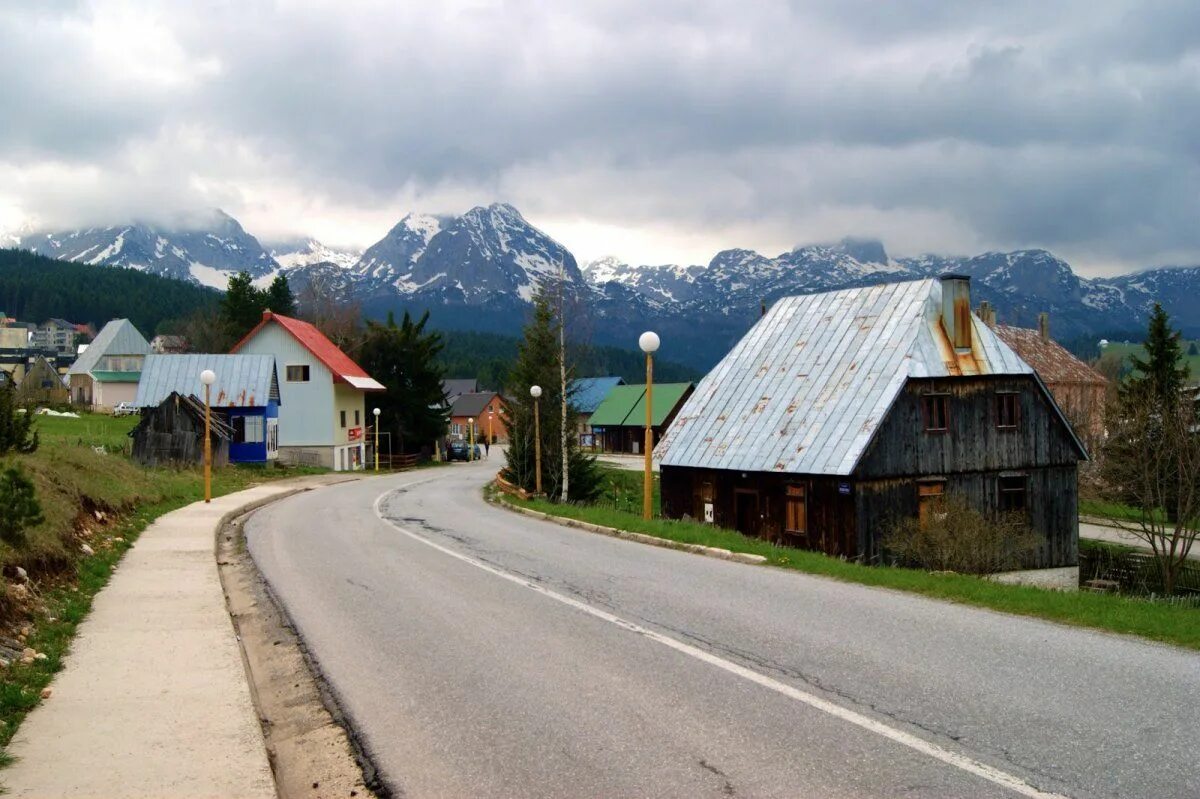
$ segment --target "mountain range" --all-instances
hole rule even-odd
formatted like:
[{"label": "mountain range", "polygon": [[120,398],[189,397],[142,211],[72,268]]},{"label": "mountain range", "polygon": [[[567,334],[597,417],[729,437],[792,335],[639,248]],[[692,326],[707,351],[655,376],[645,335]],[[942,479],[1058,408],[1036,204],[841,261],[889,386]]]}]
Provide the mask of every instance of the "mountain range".
[{"label": "mountain range", "polygon": [[1161,302],[1189,335],[1200,332],[1200,267],[1155,268],[1112,278],[1080,278],[1067,262],[1040,248],[964,256],[890,257],[881,241],[852,237],[836,243],[800,246],[773,257],[742,248],[721,251],[706,265],[632,265],[608,257],[580,266],[568,250],[505,203],[473,208],[461,216],[408,213],[380,240],[361,252],[333,249],[311,239],[261,243],[228,214],[217,211],[170,225],[136,222],[115,226],[9,235],[8,243],[55,258],[91,264],[125,267],[223,289],[230,274],[245,270],[262,286],[280,272],[297,288],[319,278],[323,289],[360,302],[368,315],[381,316],[389,311],[429,309],[438,327],[510,333],[518,332],[536,285],[561,275],[574,320],[597,343],[631,347],[641,329],[654,328],[662,335],[665,355],[703,369],[719,359],[758,317],[761,307],[782,296],[958,272],[972,277],[973,301],[990,300],[1002,322],[1032,327],[1040,311],[1050,312],[1055,337],[1067,342],[1139,335],[1155,301]]}]

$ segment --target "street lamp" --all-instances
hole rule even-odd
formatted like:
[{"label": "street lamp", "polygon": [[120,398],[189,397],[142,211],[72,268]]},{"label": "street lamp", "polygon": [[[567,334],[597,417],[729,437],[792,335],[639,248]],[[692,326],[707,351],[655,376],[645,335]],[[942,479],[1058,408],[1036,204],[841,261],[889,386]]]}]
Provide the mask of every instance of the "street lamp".
[{"label": "street lamp", "polygon": [[646,412],[644,450],[644,483],[643,518],[649,520],[652,515],[652,452],[653,446],[652,417],[653,353],[658,350],[660,343],[659,335],[651,331],[645,331],[639,338],[638,343],[640,348],[646,355]]},{"label": "street lamp", "polygon": [[494,413],[489,407],[488,414],[488,432],[487,445],[485,448],[485,452],[490,458],[490,444],[495,443],[494,430]]},{"label": "street lamp", "polygon": [[473,461],[474,443],[474,417],[468,417],[468,462]]},{"label": "street lamp", "polygon": [[379,418],[382,410],[378,407],[374,407],[373,412],[375,423],[375,471],[379,472]]},{"label": "street lamp", "polygon": [[211,388],[216,379],[215,371],[206,368],[200,375],[200,380],[205,388],[205,417],[204,440],[204,502],[211,503],[211,463],[212,459],[211,446],[211,412],[210,408]]},{"label": "street lamp", "polygon": [[542,394],[542,390],[540,386],[534,385],[530,387],[530,393],[534,402],[535,434],[535,493],[541,496],[542,490],[541,452],[540,435],[540,422],[539,399]]}]

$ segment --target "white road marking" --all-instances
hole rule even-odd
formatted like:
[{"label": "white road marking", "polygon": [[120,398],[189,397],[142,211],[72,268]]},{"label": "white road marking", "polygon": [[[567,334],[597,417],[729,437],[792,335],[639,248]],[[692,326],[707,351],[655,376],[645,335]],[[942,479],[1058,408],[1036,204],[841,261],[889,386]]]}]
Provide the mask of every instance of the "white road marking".
[{"label": "white road marking", "polygon": [[[639,635],[852,724],[1021,795],[1035,799],[1069,799],[1063,795],[1041,790],[1018,777],[834,703],[816,695],[779,681],[701,649],[634,623],[568,596],[555,592],[525,578],[499,569],[437,543],[396,523],[381,512],[381,503],[394,489],[377,496],[373,504],[374,513],[382,521],[409,537],[442,553],[568,606]],[[422,480],[405,486],[409,487],[429,481]]]}]

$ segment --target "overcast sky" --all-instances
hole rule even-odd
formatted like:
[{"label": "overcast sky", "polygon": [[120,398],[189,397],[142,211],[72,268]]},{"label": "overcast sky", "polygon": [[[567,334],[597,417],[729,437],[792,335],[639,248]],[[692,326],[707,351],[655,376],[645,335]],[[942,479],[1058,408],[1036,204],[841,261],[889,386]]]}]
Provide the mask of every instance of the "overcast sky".
[{"label": "overcast sky", "polygon": [[626,0],[422,2],[94,2],[0,0],[0,229],[32,217],[46,227],[106,223],[218,205],[260,238],[309,233],[333,245],[370,245],[408,210],[461,213],[473,205],[506,200],[584,260],[611,253],[633,263],[706,263],[718,249],[740,246],[775,254],[799,243],[830,241],[848,234],[880,237],[894,255],[1045,246],[1086,274],[1167,263],[1200,263],[1200,15],[1195,2],[844,0],[825,2]]}]

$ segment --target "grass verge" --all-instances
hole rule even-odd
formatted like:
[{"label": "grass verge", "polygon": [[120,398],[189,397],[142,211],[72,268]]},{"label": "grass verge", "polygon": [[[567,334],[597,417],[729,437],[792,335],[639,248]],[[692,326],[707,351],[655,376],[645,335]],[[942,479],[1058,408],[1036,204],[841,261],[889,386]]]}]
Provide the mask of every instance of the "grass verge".
[{"label": "grass verge", "polygon": [[1147,602],[1110,594],[1053,591],[1034,587],[1003,584],[968,575],[934,574],[919,570],[884,566],[864,566],[805,550],[778,546],[728,530],[693,522],[659,519],[643,520],[639,514],[606,506],[562,505],[542,499],[523,500],[505,496],[502,501],[541,512],[674,541],[721,548],[763,556],[773,566],[870,586],[894,589],[958,603],[1094,629],[1139,636],[1200,651],[1200,616],[1195,609]]}]

